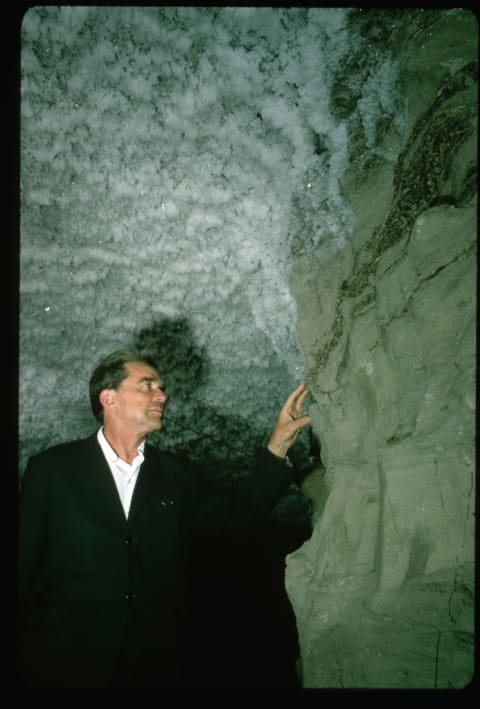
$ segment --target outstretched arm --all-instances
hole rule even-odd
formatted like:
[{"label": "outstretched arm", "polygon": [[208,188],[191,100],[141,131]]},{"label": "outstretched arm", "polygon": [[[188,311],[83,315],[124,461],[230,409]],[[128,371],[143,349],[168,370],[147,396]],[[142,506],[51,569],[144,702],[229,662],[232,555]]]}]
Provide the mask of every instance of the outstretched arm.
[{"label": "outstretched arm", "polygon": [[305,385],[301,384],[290,394],[282,408],[279,415],[267,446],[270,451],[278,457],[284,459],[289,449],[297,439],[301,428],[309,424],[311,420],[309,414],[302,414],[302,407],[309,392]]}]

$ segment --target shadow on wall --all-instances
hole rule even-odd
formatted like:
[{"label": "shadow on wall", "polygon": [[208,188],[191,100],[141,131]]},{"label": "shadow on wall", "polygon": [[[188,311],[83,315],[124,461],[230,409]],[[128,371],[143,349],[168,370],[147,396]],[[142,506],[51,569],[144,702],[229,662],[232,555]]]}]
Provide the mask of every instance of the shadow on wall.
[{"label": "shadow on wall", "polygon": [[166,381],[168,388],[175,392],[176,397],[186,399],[192,396],[208,376],[210,369],[210,364],[205,349],[198,346],[191,327],[187,319],[183,318],[164,318],[152,324],[149,328],[145,328],[140,331],[135,340],[135,346],[143,350],[148,350],[158,363],[159,370]]},{"label": "shadow on wall", "polygon": [[165,426],[159,434],[151,434],[150,441],[164,450],[186,456],[215,477],[221,475],[229,478],[252,468],[255,449],[261,444],[265,432],[259,432],[243,418],[222,414],[202,400],[200,390],[207,381],[211,368],[206,350],[197,344],[191,325],[186,318],[163,318],[140,331],[135,340],[135,346],[150,353],[158,363],[158,368],[166,384],[166,390],[170,397],[165,417]]},{"label": "shadow on wall", "polygon": [[[133,342],[137,348],[147,350],[158,363],[158,369],[165,380],[167,393],[170,397],[165,416],[165,425],[161,432],[151,435],[150,441],[164,450],[186,456],[203,467],[213,477],[224,476],[229,479],[243,474],[252,468],[256,451],[265,441],[265,436],[269,433],[242,417],[224,413],[205,401],[205,393],[211,371],[211,365],[205,348],[199,346],[190,323],[186,318],[162,318],[140,331]],[[307,452],[300,438],[290,455],[295,465],[305,465]],[[287,387],[291,382],[291,378],[285,366],[279,362],[268,369],[273,370],[278,381],[285,381]],[[276,355],[272,352],[269,358],[271,362],[276,362]]]}]

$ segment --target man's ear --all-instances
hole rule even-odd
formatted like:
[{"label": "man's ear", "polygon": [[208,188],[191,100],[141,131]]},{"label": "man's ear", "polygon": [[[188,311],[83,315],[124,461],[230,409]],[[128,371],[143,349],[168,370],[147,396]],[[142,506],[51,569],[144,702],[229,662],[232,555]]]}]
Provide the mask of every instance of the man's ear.
[{"label": "man's ear", "polygon": [[101,404],[106,411],[112,410],[116,403],[116,391],[113,389],[104,389],[100,392],[99,399]]}]

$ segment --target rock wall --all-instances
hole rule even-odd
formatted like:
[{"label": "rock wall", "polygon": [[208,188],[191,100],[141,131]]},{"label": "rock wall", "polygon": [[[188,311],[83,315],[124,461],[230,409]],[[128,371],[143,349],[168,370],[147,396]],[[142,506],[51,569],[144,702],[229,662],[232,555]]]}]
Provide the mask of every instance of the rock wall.
[{"label": "rock wall", "polygon": [[298,335],[305,352],[306,378],[315,402],[311,408],[314,432],[321,444],[322,463],[304,483],[304,493],[314,500],[314,526],[311,539],[286,559],[286,587],[297,618],[303,688],[344,687],[419,688],[465,687],[473,673],[475,358],[476,288],[477,23],[474,15],[462,10],[439,14],[436,22],[415,34],[397,38],[395,50],[401,64],[402,86],[408,101],[408,131],[401,138],[393,126],[385,129],[381,156],[373,161],[362,160],[362,149],[351,159],[346,194],[355,212],[356,228],[349,244],[338,254],[319,246],[313,254],[298,256],[290,279],[299,312]]}]

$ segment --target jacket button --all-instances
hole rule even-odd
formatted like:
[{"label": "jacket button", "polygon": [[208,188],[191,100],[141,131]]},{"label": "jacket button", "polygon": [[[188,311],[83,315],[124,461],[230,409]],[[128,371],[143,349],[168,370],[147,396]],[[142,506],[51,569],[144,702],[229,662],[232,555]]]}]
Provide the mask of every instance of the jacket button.
[{"label": "jacket button", "polygon": [[135,600],[136,596],[136,594],[134,593],[128,592],[125,597],[127,601],[131,602],[131,601]]},{"label": "jacket button", "polygon": [[125,544],[129,545],[132,544],[136,543],[136,541],[137,541],[135,537],[130,537],[132,536],[125,538]]}]

